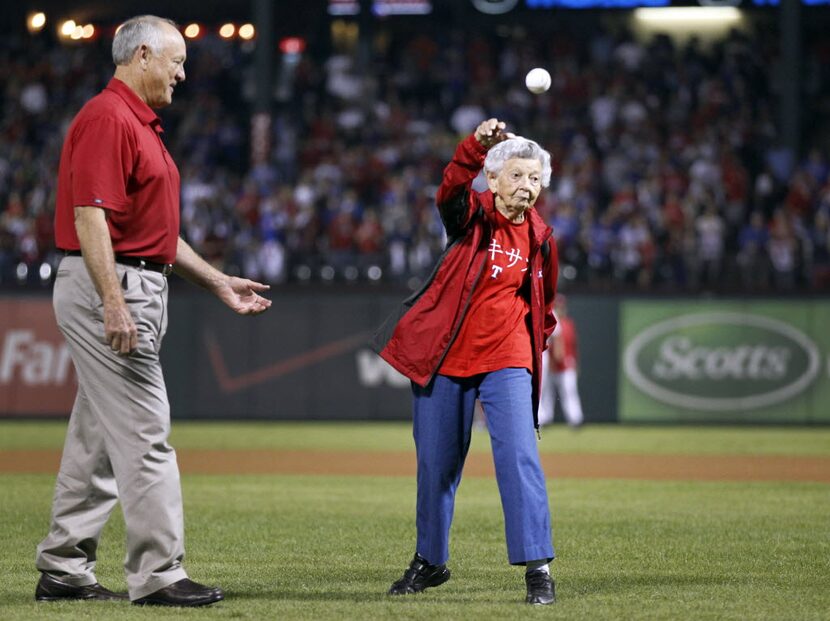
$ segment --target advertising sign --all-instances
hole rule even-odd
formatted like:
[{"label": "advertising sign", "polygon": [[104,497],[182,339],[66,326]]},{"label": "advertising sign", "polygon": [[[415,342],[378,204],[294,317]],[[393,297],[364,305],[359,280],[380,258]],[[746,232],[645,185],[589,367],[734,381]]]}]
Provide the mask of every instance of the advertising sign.
[{"label": "advertising sign", "polygon": [[411,384],[370,349],[368,343],[375,329],[395,306],[400,297],[318,290],[294,290],[272,295],[273,305],[269,312],[255,318],[237,316],[212,297],[199,294],[170,295],[170,326],[162,348],[162,360],[174,416],[213,419],[355,420],[408,419],[411,415]]},{"label": "advertising sign", "polygon": [[[571,308],[580,336],[580,385],[586,419],[628,422],[829,424],[830,417],[830,300],[703,302],[676,300],[574,299]],[[369,335],[399,301],[399,295],[331,292],[281,292],[269,313],[254,319],[236,316],[209,295],[179,291],[171,295],[170,324],[161,353],[174,418],[408,420],[411,414],[409,382],[368,348]],[[57,328],[49,297],[0,297],[0,417],[69,416],[76,390],[75,374],[66,345]]]},{"label": "advertising sign", "polygon": [[623,303],[622,313],[619,417],[621,421],[710,422],[757,422],[798,423],[830,421],[830,367],[828,363],[830,336],[822,328],[830,318],[830,303],[821,301],[787,302],[686,303],[661,301],[631,301]]},{"label": "advertising sign", "polygon": [[56,325],[51,303],[48,298],[12,298],[0,299],[0,416],[49,415],[69,415],[74,400],[76,385],[74,370],[67,347]]}]

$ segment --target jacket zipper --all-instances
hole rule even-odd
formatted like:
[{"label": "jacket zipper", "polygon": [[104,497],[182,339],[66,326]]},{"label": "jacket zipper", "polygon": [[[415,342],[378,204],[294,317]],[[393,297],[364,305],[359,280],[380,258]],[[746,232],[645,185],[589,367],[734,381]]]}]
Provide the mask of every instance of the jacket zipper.
[{"label": "jacket zipper", "polygon": [[[552,237],[552,231],[548,232],[546,230],[546,234],[538,245],[531,258],[535,258],[536,254],[541,253],[543,247]],[[537,440],[541,441],[541,428],[538,422],[538,402],[537,405],[537,410],[533,412],[533,419]],[[531,302],[530,306],[531,318],[531,327],[533,332],[536,332],[536,327],[533,323],[533,285],[534,281],[533,274],[531,274]],[[536,355],[537,347],[533,347],[534,355],[534,365],[539,365],[539,373],[542,372],[541,360],[536,360]],[[544,298],[544,288],[541,283],[537,286],[542,288],[541,294]],[[541,269],[544,270],[544,255],[541,261]],[[532,341],[531,344],[534,345],[533,341],[536,337],[532,332],[531,336]],[[545,355],[544,350],[541,350],[541,356]],[[544,325],[542,331],[544,335]],[[544,322],[544,316],[541,321]],[[541,395],[538,396],[541,400]]]},{"label": "jacket zipper", "polygon": [[473,283],[473,285],[464,306],[461,317],[456,326],[447,345],[433,371],[430,376],[428,383],[432,381],[440,368],[449,350],[457,337],[472,301],[473,294],[483,272],[486,264],[486,252],[482,258],[481,265]]}]

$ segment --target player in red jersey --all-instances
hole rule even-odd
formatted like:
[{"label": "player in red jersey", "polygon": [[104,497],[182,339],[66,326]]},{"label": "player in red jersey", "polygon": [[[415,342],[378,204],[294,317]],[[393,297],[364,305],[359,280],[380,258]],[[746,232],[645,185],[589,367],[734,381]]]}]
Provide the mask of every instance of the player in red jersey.
[{"label": "player in red jersey", "polygon": [[556,295],[555,305],[556,327],[550,339],[543,366],[542,391],[539,410],[539,422],[543,425],[553,422],[556,396],[560,398],[566,421],[571,427],[578,427],[583,423],[584,419],[577,383],[578,369],[578,342],[575,324],[568,314],[566,297],[560,293]]}]

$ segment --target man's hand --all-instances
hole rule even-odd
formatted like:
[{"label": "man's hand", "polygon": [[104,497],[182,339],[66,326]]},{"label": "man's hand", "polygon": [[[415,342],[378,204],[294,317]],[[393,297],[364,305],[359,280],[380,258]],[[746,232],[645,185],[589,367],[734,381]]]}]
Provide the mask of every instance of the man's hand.
[{"label": "man's hand", "polygon": [[514,134],[504,131],[506,124],[498,119],[492,118],[481,123],[476,129],[474,133],[475,137],[481,145],[489,149],[498,143],[508,139],[514,137]]},{"label": "man's hand", "polygon": [[259,314],[267,310],[272,305],[272,301],[257,294],[271,288],[267,285],[246,279],[235,277],[229,277],[215,289],[215,294],[228,306],[236,312],[243,315],[248,314],[252,315]]},{"label": "man's hand", "polygon": [[116,272],[114,257],[107,220],[106,211],[100,207],[88,206],[79,206],[74,208],[75,226],[86,267],[103,304],[104,339],[113,352],[122,355],[128,355],[138,347],[137,328],[124,298],[121,284]]},{"label": "man's hand", "polygon": [[127,305],[122,298],[121,302],[105,303],[103,312],[105,339],[115,354],[127,355],[136,349],[138,345],[137,329]]},{"label": "man's hand", "polygon": [[176,260],[174,270],[181,276],[213,293],[228,306],[239,314],[254,315],[262,313],[271,306],[271,301],[257,294],[270,289],[268,285],[242,278],[227,276],[209,264],[197,254],[183,239],[179,238],[177,248]]}]

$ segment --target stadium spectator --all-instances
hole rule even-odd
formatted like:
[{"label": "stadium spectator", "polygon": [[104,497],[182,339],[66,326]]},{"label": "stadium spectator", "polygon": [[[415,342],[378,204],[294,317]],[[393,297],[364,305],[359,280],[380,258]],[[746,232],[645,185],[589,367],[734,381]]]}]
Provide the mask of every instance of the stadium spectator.
[{"label": "stadium spectator", "polygon": [[[657,291],[712,286],[711,271],[702,272],[698,256],[715,250],[714,235],[698,234],[716,220],[702,206],[711,202],[721,222],[723,245],[719,260],[707,259],[707,266],[721,265],[716,289],[740,291],[746,286],[739,263],[739,235],[757,210],[771,223],[776,210],[783,207],[800,221],[792,286],[803,291],[823,287],[812,275],[810,247],[816,232],[816,213],[827,200],[828,159],[820,142],[799,159],[782,147],[774,118],[773,47],[758,44],[770,35],[760,23],[753,36],[734,31],[708,47],[693,38],[680,46],[664,35],[642,42],[623,30],[598,29],[586,37],[563,29],[547,46],[530,47],[521,36],[484,37],[452,27],[409,34],[379,23],[368,74],[357,47],[338,37],[333,52],[312,45],[297,66],[292,94],[272,120],[271,151],[266,161],[251,163],[248,156],[252,56],[242,46],[208,35],[190,44],[195,78],[164,114],[170,152],[182,163],[182,232],[194,247],[230,273],[260,277],[266,257],[276,283],[334,262],[336,277],[361,257],[329,249],[330,225],[342,196],[357,205],[350,222],[355,232],[373,212],[383,228],[382,280],[417,284],[443,247],[443,232],[432,207],[433,179],[460,133],[492,113],[533,134],[554,156],[554,181],[546,202],[538,208],[548,222],[567,225],[555,232],[563,252],[563,264],[574,270],[569,285],[611,291],[646,285]],[[95,45],[64,46],[44,36],[0,40],[4,108],[0,129],[0,284],[48,282],[58,259],[41,222],[50,220],[54,202],[54,179],[61,138],[74,111],[107,82],[105,73],[82,74],[77,68],[92,66],[101,49]],[[632,274],[638,263],[618,246],[620,232],[633,223],[631,212],[641,212],[654,252],[643,276]],[[549,66],[554,80],[548,95],[533,97],[520,84],[526,67]],[[613,249],[596,235],[613,230]],[[297,211],[283,197],[292,188]],[[822,46],[807,46],[810,55],[822,54]],[[284,222],[269,221],[285,208]],[[678,225],[677,205],[683,210],[683,225]]]},{"label": "stadium spectator", "polygon": [[762,211],[753,211],[750,217],[750,221],[742,229],[739,233],[737,262],[741,272],[741,276],[744,288],[748,291],[764,290],[768,287],[769,271],[769,242],[770,236]]},{"label": "stadium spectator", "polygon": [[719,283],[723,270],[725,239],[726,232],[724,220],[720,215],[714,201],[708,201],[701,214],[696,219],[695,224],[697,239],[698,280],[702,286],[709,288],[715,287]]}]

